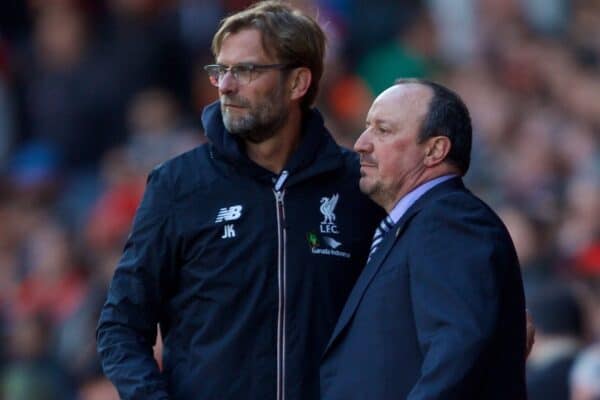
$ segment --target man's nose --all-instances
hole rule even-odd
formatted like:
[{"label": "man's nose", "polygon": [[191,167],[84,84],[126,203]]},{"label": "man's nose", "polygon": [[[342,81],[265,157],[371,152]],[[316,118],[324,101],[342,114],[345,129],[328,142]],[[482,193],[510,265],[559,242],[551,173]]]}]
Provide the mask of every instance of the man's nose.
[{"label": "man's nose", "polygon": [[367,135],[367,131],[365,130],[358,138],[355,143],[353,147],[355,151],[359,153],[363,153],[372,151],[372,145],[370,141],[368,140]]},{"label": "man's nose", "polygon": [[230,93],[236,90],[238,84],[232,73],[229,71],[225,71],[219,81],[219,91],[222,93]]}]

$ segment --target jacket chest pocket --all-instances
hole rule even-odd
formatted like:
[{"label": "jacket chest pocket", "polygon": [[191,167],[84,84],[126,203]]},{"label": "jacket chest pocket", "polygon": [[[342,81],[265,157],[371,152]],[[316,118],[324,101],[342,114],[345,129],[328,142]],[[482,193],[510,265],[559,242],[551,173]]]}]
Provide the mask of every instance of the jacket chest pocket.
[{"label": "jacket chest pocket", "polygon": [[194,286],[196,290],[203,293],[222,290],[229,293],[241,293],[253,280],[260,281],[268,276],[268,270],[275,261],[276,249],[266,237],[261,239],[262,234],[260,230],[249,232],[245,223],[238,221],[226,221],[187,233],[181,255],[183,260],[179,275],[182,284],[188,286]]}]

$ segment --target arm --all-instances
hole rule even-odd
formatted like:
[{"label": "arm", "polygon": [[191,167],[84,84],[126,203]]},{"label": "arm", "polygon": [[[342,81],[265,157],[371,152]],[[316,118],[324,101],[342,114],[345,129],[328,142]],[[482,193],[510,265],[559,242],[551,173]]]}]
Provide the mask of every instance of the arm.
[{"label": "arm", "polygon": [[504,243],[505,238],[494,220],[477,206],[467,211],[459,204],[437,207],[433,210],[423,211],[413,223],[417,231],[411,244],[410,273],[411,296],[418,339],[423,357],[423,362],[419,379],[407,399],[454,399],[473,398],[472,392],[482,378],[484,361],[489,355],[489,346],[495,331],[499,312],[501,268],[515,266]]},{"label": "arm", "polygon": [[106,302],[102,309],[97,330],[97,347],[104,372],[116,387],[122,399],[129,400],[137,399],[158,400],[168,399],[166,383],[161,375],[153,355],[152,347],[156,339],[156,326],[159,320],[159,313],[162,298],[161,276],[166,268],[173,263],[172,247],[170,242],[172,225],[170,210],[169,192],[154,171],[150,176],[144,197],[136,214],[132,230],[111,283]]}]

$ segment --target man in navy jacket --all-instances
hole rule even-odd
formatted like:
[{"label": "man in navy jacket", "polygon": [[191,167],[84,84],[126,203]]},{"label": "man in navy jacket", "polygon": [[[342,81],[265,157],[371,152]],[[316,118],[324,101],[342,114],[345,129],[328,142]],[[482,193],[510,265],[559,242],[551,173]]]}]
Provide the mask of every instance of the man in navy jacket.
[{"label": "man in navy jacket", "polygon": [[[211,81],[219,90],[220,101],[205,108],[202,119],[209,143],[158,166],[149,177],[148,184],[100,316],[96,340],[104,371],[116,386],[122,399],[174,400],[276,399],[303,400],[319,398],[319,360],[343,305],[366,259],[370,237],[383,212],[358,189],[359,170],[356,155],[337,146],[327,131],[317,110],[311,109],[323,68],[324,34],[315,21],[282,3],[267,1],[224,19],[212,43],[217,63],[205,67]],[[152,353],[158,326],[163,337],[163,370],[159,370]]]},{"label": "man in navy jacket", "polygon": [[471,125],[468,111],[458,96],[443,86],[424,80],[400,80],[376,99],[368,114],[366,128],[355,144],[355,149],[360,153],[361,169],[360,189],[388,212],[388,222],[377,232],[370,259],[349,296],[324,354],[321,369],[321,400],[386,399],[432,400],[505,399],[525,399],[525,306],[519,266],[513,244],[505,227],[491,209],[464,187],[461,178],[469,167],[471,143]]}]

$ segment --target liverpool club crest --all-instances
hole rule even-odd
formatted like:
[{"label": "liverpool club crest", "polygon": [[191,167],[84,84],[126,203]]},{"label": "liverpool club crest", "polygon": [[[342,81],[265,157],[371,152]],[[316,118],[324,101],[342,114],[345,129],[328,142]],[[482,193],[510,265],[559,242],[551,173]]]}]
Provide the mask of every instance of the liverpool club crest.
[{"label": "liverpool club crest", "polygon": [[335,234],[339,233],[337,226],[335,223],[336,217],[334,211],[337,204],[340,195],[336,193],[330,197],[322,197],[320,201],[320,211],[323,215],[323,219],[320,224],[320,233],[331,233]]}]

